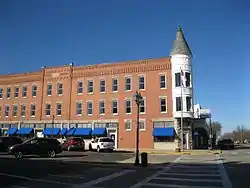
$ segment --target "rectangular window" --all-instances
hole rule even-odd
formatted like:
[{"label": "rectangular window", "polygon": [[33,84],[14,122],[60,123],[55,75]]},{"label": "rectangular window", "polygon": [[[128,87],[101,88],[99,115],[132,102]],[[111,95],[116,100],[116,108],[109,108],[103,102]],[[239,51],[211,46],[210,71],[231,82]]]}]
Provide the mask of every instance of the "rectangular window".
[{"label": "rectangular window", "polygon": [[26,106],[25,105],[21,105],[21,114],[20,112],[21,117],[25,117]]},{"label": "rectangular window", "polygon": [[50,96],[52,95],[52,84],[47,84],[47,95]]},{"label": "rectangular window", "polygon": [[144,90],[145,88],[145,77],[143,76],[139,76],[139,88],[140,90]]},{"label": "rectangular window", "polygon": [[126,91],[130,91],[132,87],[131,86],[131,78],[130,77],[126,77],[125,80],[125,89]]},{"label": "rectangular window", "polygon": [[117,100],[113,100],[112,103],[112,113],[114,114],[118,114],[118,101]]},{"label": "rectangular window", "polygon": [[22,89],[22,97],[25,97],[23,98],[27,97],[27,86],[23,86]]},{"label": "rectangular window", "polygon": [[100,80],[100,92],[105,92],[106,90],[106,85],[105,80]]},{"label": "rectangular window", "polygon": [[164,98],[160,98],[160,110],[162,113],[167,112],[167,102],[165,96]]},{"label": "rectangular window", "polygon": [[46,107],[45,112],[46,116],[50,116],[51,114],[51,104],[46,104]]},{"label": "rectangular window", "polygon": [[4,89],[0,88],[0,99],[4,98],[3,97],[3,90]]},{"label": "rectangular window", "polygon": [[186,87],[190,87],[191,85],[191,74],[188,72],[185,73]]},{"label": "rectangular window", "polygon": [[9,99],[11,96],[11,88],[7,88],[6,98]]},{"label": "rectangular window", "polygon": [[131,131],[132,129],[132,120],[126,120],[125,123],[125,130],[127,131]]},{"label": "rectangular window", "polygon": [[186,105],[187,111],[192,111],[192,98],[190,97],[186,97]]},{"label": "rectangular window", "polygon": [[145,113],[145,99],[142,99],[140,102],[139,107],[140,113]]},{"label": "rectangular window", "polygon": [[131,114],[132,112],[132,101],[129,99],[128,98],[125,102],[126,114]]},{"label": "rectangular window", "polygon": [[77,94],[82,94],[83,92],[83,82],[82,81],[78,81],[77,86]]},{"label": "rectangular window", "polygon": [[101,115],[105,114],[105,102],[104,101],[100,101],[99,104],[99,114]]},{"label": "rectangular window", "polygon": [[175,87],[180,87],[181,85],[181,73],[175,73]]},{"label": "rectangular window", "polygon": [[94,88],[94,84],[93,80],[88,80],[88,93],[93,93]]},{"label": "rectangular window", "polygon": [[81,101],[77,101],[76,104],[76,115],[82,115],[82,102]]},{"label": "rectangular window", "polygon": [[117,78],[113,78],[112,81],[112,91],[114,92],[118,91],[118,79]]},{"label": "rectangular window", "polygon": [[12,115],[14,117],[18,116],[17,115],[18,106],[17,105],[13,105],[13,108]]},{"label": "rectangular window", "polygon": [[63,93],[63,84],[62,83],[58,83],[57,86],[57,93],[58,95],[62,95]]},{"label": "rectangular window", "polygon": [[0,106],[0,117],[2,117],[2,106]]},{"label": "rectangular window", "polygon": [[87,113],[88,115],[92,115],[93,111],[93,105],[91,101],[88,101],[87,104]]},{"label": "rectangular window", "polygon": [[182,109],[182,102],[181,97],[176,97],[176,111],[181,111]]},{"label": "rectangular window", "polygon": [[9,111],[10,109],[9,105],[5,105],[5,117],[9,117]]},{"label": "rectangular window", "polygon": [[33,85],[32,88],[32,97],[36,97],[37,95],[37,85]]},{"label": "rectangular window", "polygon": [[16,98],[18,98],[19,94],[19,87],[15,87],[15,91],[14,96]]},{"label": "rectangular window", "polygon": [[162,89],[166,88],[166,75],[160,75],[160,88]]},{"label": "rectangular window", "polygon": [[36,113],[36,105],[35,104],[31,104],[31,106],[30,113],[31,117],[35,117]]},{"label": "rectangular window", "polygon": [[144,120],[140,120],[139,123],[139,130],[146,130],[145,120],[144,122]]},{"label": "rectangular window", "polygon": [[57,103],[56,106],[56,114],[57,116],[61,116],[62,112],[62,104],[61,103]]}]

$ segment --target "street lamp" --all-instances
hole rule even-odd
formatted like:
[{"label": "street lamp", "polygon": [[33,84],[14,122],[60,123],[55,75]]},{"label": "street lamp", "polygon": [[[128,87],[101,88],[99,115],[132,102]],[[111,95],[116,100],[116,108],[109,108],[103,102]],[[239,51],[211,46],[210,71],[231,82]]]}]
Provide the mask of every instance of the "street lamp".
[{"label": "street lamp", "polygon": [[212,129],[211,117],[211,113],[209,116],[209,138],[210,136],[209,140],[210,144],[209,143],[210,148],[208,148],[212,150],[213,149],[213,145],[212,141],[213,143],[212,136],[213,138],[212,134],[213,136]]},{"label": "street lamp", "polygon": [[54,131],[54,125],[55,115],[52,115],[52,134],[54,137],[53,133]]},{"label": "street lamp", "polygon": [[139,166],[140,162],[139,161],[139,122],[140,124],[139,120],[140,106],[140,105],[142,101],[143,97],[141,95],[137,90],[135,96],[134,94],[134,99],[136,103],[137,107],[137,120],[136,135],[136,156],[134,164],[135,166]]}]

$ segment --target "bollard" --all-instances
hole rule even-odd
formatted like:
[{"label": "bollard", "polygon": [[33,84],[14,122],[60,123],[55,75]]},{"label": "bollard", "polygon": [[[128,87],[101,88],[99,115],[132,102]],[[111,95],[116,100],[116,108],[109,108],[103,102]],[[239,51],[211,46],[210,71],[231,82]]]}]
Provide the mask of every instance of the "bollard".
[{"label": "bollard", "polygon": [[147,167],[148,165],[148,154],[146,152],[142,152],[144,153],[141,153],[141,166],[143,167]]}]

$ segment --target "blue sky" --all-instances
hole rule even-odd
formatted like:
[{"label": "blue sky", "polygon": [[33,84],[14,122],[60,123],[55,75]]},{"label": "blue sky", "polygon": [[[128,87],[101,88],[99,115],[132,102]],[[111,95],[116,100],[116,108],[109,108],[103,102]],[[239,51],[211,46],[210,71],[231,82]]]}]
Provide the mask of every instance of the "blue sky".
[{"label": "blue sky", "polygon": [[0,74],[32,71],[37,70],[44,65],[51,66],[63,65],[73,61],[77,65],[129,60],[152,58],[168,56],[173,41],[175,37],[178,24],[182,26],[184,33],[193,52],[194,56],[193,64],[194,70],[195,94],[195,101],[205,107],[211,108],[213,115],[213,119],[221,122],[223,126],[223,132],[234,129],[238,125],[244,125],[250,128],[250,124],[247,118],[247,111],[250,115],[250,101],[246,94],[250,92],[249,76],[246,71],[250,69],[249,57],[250,49],[250,18],[249,3],[245,0],[222,0],[218,1],[182,0],[178,1],[158,0],[71,0],[0,0],[0,61],[1,65]]}]

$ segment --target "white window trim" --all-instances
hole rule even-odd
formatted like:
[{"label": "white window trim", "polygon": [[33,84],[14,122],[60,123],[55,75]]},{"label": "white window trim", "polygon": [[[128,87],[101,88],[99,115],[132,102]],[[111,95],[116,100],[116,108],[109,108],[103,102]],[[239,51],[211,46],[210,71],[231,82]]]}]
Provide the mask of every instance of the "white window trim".
[{"label": "white window trim", "polygon": [[[161,90],[163,90],[167,89],[167,77],[166,73],[159,73],[159,78],[162,76],[166,77],[165,78],[165,87],[163,88],[160,87]],[[159,79],[159,84],[161,84],[161,79]]]},{"label": "white window trim", "polygon": [[[28,86],[29,85],[25,84],[23,85],[22,86],[22,98],[27,98],[28,90]],[[24,94],[23,89],[25,86],[27,88],[26,92],[26,96],[23,96],[23,92]]]},{"label": "white window trim", "polygon": [[[78,100],[76,101],[76,105],[77,105],[77,103],[81,103],[82,104],[81,106],[82,106],[81,111],[82,111],[82,113],[81,114],[76,114],[77,117],[82,116],[83,115],[83,101],[82,100]],[[77,108],[78,108],[78,107]],[[78,110],[78,109],[77,109]]]},{"label": "white window trim", "polygon": [[20,107],[20,116],[23,117],[25,117],[25,115],[23,116],[21,114],[22,110],[22,106],[25,106],[24,114],[27,114],[26,113],[26,105],[25,104],[21,104]]},{"label": "white window trim", "polygon": [[[125,114],[127,115],[131,115],[132,113],[133,106],[133,102],[132,98],[125,98]],[[131,112],[129,113],[126,112],[126,106],[127,108],[126,104],[126,101],[130,101],[131,103],[130,108],[131,106]]]},{"label": "white window trim", "polygon": [[31,108],[31,105],[35,105],[35,115],[31,115],[32,110],[31,109],[30,107],[30,117],[34,118],[36,114],[36,103],[31,103],[30,106]]},{"label": "white window trim", "polygon": [[[61,117],[62,115],[62,102],[56,102],[56,116]],[[59,116],[57,113],[58,108],[57,108],[59,103],[60,105],[61,103],[61,114]]]},{"label": "white window trim", "polygon": [[[99,87],[100,85],[99,90],[101,94],[102,94],[106,93],[107,87],[106,89],[107,84],[106,79],[102,78],[100,78],[99,81]],[[101,81],[104,81],[105,85],[104,84],[105,88],[104,86],[105,89],[106,90],[102,92],[100,91],[101,89]]]},{"label": "white window trim", "polygon": [[145,129],[144,127],[144,129],[140,129],[140,128],[139,126],[139,131],[146,131],[147,127],[146,126],[146,119],[139,119],[139,122],[143,122],[144,124]]},{"label": "white window trim", "polygon": [[[64,91],[63,90],[63,83],[59,82],[57,84],[57,95],[59,96],[63,96]],[[58,94],[58,84],[62,84],[62,94]]]},{"label": "white window trim", "polygon": [[[106,112],[106,101],[104,100],[99,100],[98,103],[98,114],[102,116],[104,116]],[[105,113],[101,114],[100,113],[100,102],[104,102],[104,109]]]},{"label": "white window trim", "polygon": [[[36,84],[32,84],[31,89],[31,96],[34,98],[38,97],[37,96],[38,85]],[[36,95],[34,97],[33,94],[33,86],[36,86]],[[28,92],[28,88],[27,86],[27,90]],[[47,92],[46,90],[46,94],[47,96]]]},{"label": "white window trim", "polygon": [[[45,115],[48,117],[50,117],[52,113],[51,114],[52,110],[52,104],[50,102],[46,102],[48,103],[45,103]],[[47,105],[50,105],[50,115],[47,115]]]},{"label": "white window trim", "polygon": [[[6,89],[6,99],[8,99],[8,101],[11,97],[12,92],[11,91],[12,91],[12,87],[11,86],[7,86]],[[9,88],[10,88],[10,97],[7,97],[8,89]]]},{"label": "white window trim", "polygon": [[[132,91],[133,86],[132,81],[133,83],[132,75],[126,75],[125,74],[124,79],[125,83],[124,81],[125,92],[129,92]],[[131,84],[130,90],[126,90],[126,78],[130,78],[131,79],[130,86]]]},{"label": "white window trim", "polygon": [[[14,94],[14,98],[17,99],[19,97],[20,91],[20,86],[19,85],[15,85],[14,90],[15,88]],[[16,92],[16,88],[18,88],[18,93],[17,91],[18,95],[16,98],[15,96]]]},{"label": "white window trim", "polygon": [[[112,93],[117,93],[119,89],[119,81],[118,77],[112,77]],[[117,91],[113,91],[113,80],[116,79],[117,81]]]},{"label": "white window trim", "polygon": [[[141,91],[145,91],[146,89],[146,74],[139,74],[138,76],[138,89]],[[139,86],[140,88],[140,77],[144,77],[144,89],[140,89]]]},{"label": "white window trim", "polygon": [[[53,86],[52,83],[48,82],[50,83],[47,83],[47,91],[46,92],[47,96],[51,96],[52,96],[52,92],[53,92],[52,89],[53,91]],[[48,94],[48,86],[51,85],[52,86],[51,89],[51,94],[49,95]]]},{"label": "white window trim", "polygon": [[[115,99],[112,99],[112,114],[114,115],[118,115],[119,113],[119,101],[116,97]],[[117,113],[113,113],[113,101],[116,101],[117,103]]]},{"label": "white window trim", "polygon": [[[8,118],[10,114],[9,115],[10,111],[10,107],[9,105],[5,105],[4,108],[4,116],[7,118]],[[9,108],[8,112],[8,116],[5,115],[6,113],[6,107],[8,107]]]},{"label": "white window trim", "polygon": [[[125,129],[125,131],[129,131],[128,132],[132,131],[133,127],[132,129],[133,125],[133,123],[132,119],[124,119]],[[130,122],[131,126],[131,128],[129,129],[126,128],[126,123],[129,122]]]},{"label": "white window trim", "polygon": [[[82,95],[84,91],[84,84],[83,80],[77,80],[77,89],[76,87],[77,91],[77,95]],[[79,82],[83,83],[82,84],[82,93],[78,93],[79,86]]]},{"label": "white window trim", "polygon": [[0,99],[3,99],[3,88],[1,88],[0,89],[2,89],[2,97]]},{"label": "white window trim", "polygon": [[[162,114],[166,114],[168,111],[168,107],[167,96],[159,96],[160,112]],[[166,101],[166,111],[165,112],[161,112],[161,99],[165,99]]]},{"label": "white window trim", "polygon": [[[146,105],[147,107],[146,102],[146,97],[143,97],[144,103],[144,112],[140,112],[140,114],[146,114]],[[140,105],[139,106],[140,108]]]},{"label": "white window trim", "polygon": [[[87,100],[86,103],[87,111],[86,109],[87,113],[88,116],[92,116],[93,114],[93,101],[91,100]],[[90,114],[88,114],[88,103],[92,103],[92,113]]]},{"label": "white window trim", "polygon": [[[87,82],[87,91],[86,91],[88,95],[93,95],[94,91],[94,85],[95,83],[93,79],[88,79]],[[92,81],[93,85],[93,92],[88,92],[89,86],[89,81]]]},{"label": "white window trim", "polygon": [[13,114],[13,117],[18,117],[17,116],[18,112],[18,105],[17,104],[13,104],[13,109],[12,114],[14,111],[14,106],[16,106],[17,107],[17,111],[15,116]]}]

